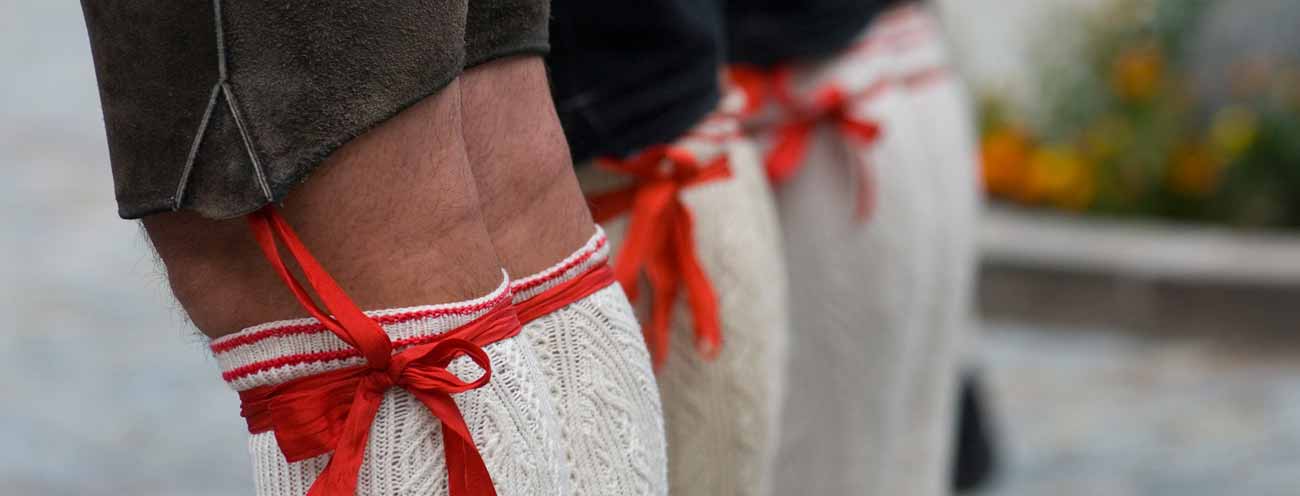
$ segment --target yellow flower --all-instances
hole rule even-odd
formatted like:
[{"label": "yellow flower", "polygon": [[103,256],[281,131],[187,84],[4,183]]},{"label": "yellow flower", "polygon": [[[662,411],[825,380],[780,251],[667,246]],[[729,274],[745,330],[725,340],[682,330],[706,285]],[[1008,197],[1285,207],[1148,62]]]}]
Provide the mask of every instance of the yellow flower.
[{"label": "yellow flower", "polygon": [[1213,151],[1203,144],[1184,144],[1176,149],[1171,160],[1172,165],[1167,178],[1170,186],[1173,190],[1182,194],[1194,197],[1205,197],[1214,193],[1218,187],[1223,166],[1223,162],[1218,159]]},{"label": "yellow flower", "polygon": [[1124,99],[1142,101],[1150,99],[1158,91],[1165,68],[1164,56],[1154,43],[1144,43],[1124,49],[1113,62],[1111,76],[1111,84],[1114,91]]},{"label": "yellow flower", "polygon": [[1047,202],[1062,208],[1078,211],[1088,208],[1093,202],[1096,190],[1093,167],[1072,147],[1061,145],[1050,145],[1036,150],[1029,160],[1029,178],[1020,196],[1023,201],[1036,203]]},{"label": "yellow flower", "polygon": [[1256,114],[1248,108],[1238,105],[1229,105],[1218,110],[1214,115],[1210,133],[1213,147],[1230,161],[1247,151],[1254,142],[1258,133],[1258,120]]},{"label": "yellow flower", "polygon": [[986,190],[995,195],[1004,196],[1014,196],[1022,187],[1025,176],[1027,159],[1030,152],[1030,140],[1027,133],[1021,129],[1011,126],[1002,126],[986,135],[981,144],[982,171]]}]

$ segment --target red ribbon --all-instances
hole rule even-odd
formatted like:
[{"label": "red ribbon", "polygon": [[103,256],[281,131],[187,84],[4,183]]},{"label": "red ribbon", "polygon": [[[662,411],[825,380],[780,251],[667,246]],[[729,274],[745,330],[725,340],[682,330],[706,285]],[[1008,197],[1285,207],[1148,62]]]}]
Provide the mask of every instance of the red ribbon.
[{"label": "red ribbon", "polygon": [[772,96],[769,80],[771,76],[762,68],[746,64],[735,64],[727,67],[727,79],[734,87],[739,89],[745,97],[745,105],[741,112],[741,116],[751,116],[760,111],[764,103]]},{"label": "red ribbon", "polygon": [[[880,125],[873,120],[861,118],[849,110],[856,99],[869,97],[883,86],[877,85],[857,94],[850,94],[834,84],[822,88],[815,96],[810,104],[802,104],[796,100],[791,87],[793,72],[790,67],[777,67],[768,76],[753,68],[741,67],[730,70],[731,80],[746,93],[751,115],[768,98],[774,99],[786,110],[790,118],[777,126],[774,144],[765,160],[765,168],[770,182],[779,185],[793,178],[806,162],[806,154],[814,129],[823,122],[834,124],[847,144],[870,146],[883,134]],[[853,160],[856,186],[855,217],[861,221],[867,221],[875,207],[875,185],[870,166],[860,152],[850,149],[849,153]]]},{"label": "red ribbon", "polygon": [[[363,313],[320,265],[273,206],[269,206],[248,216],[252,232],[269,262],[309,314],[346,343],[362,352],[368,363],[313,375],[277,385],[257,387],[240,393],[241,409],[251,433],[274,431],[278,446],[290,463],[332,452],[331,458],[308,492],[308,496],[352,496],[355,491],[371,425],[387,389],[400,386],[421,401],[441,422],[450,496],[496,496],[492,480],[460,411],[450,395],[482,387],[491,377],[490,360],[482,346],[516,335],[521,327],[513,311],[505,305],[428,343],[412,346],[394,354],[392,342],[378,323]],[[277,238],[283,243],[302,270],[308,284],[330,313],[318,307],[301,283],[289,271],[277,248]],[[457,357],[467,356],[484,371],[478,379],[467,383],[446,369],[449,363]]]},{"label": "red ribbon", "polygon": [[681,200],[680,193],[685,187],[730,177],[729,164],[725,153],[708,164],[702,164],[686,149],[658,145],[626,161],[603,160],[602,166],[635,178],[634,184],[624,189],[593,195],[588,198],[596,221],[603,222],[629,211],[631,215],[626,237],[614,265],[614,277],[622,286],[631,300],[637,300],[639,275],[644,272],[652,290],[651,317],[645,332],[647,344],[657,368],[665,362],[668,349],[670,316],[680,286],[684,288],[692,313],[697,347],[707,359],[716,356],[722,345],[716,294],[696,255],[691,212]]},{"label": "red ribbon", "polygon": [[597,266],[570,280],[564,282],[522,302],[515,304],[515,308],[520,322],[526,324],[580,300],[616,282],[612,271],[607,264],[602,263]]}]

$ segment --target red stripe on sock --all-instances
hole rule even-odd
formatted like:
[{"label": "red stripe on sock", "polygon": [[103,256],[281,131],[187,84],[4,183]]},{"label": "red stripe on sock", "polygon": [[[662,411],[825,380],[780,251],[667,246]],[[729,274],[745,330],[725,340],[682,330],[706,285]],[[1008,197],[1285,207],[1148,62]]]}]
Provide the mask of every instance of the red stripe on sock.
[{"label": "red stripe on sock", "polygon": [[547,270],[554,270],[554,272],[543,277],[523,282],[512,284],[511,287],[512,292],[518,292],[528,290],[555,280],[563,276],[564,273],[588,261],[606,245],[608,241],[606,237],[602,236],[597,241],[595,246],[590,250],[583,253],[578,257],[559,267]]},{"label": "red stripe on sock", "polygon": [[[312,334],[328,332],[326,328],[318,323],[310,323],[274,327],[243,335],[238,334],[220,338],[209,345],[213,353],[223,353],[238,347],[255,343],[269,338],[301,334]],[[510,291],[503,291],[500,295],[487,301],[464,305],[418,310],[386,315],[375,316],[371,318],[382,325],[396,324],[426,318],[434,318],[451,315],[463,315],[475,313],[495,306],[512,298]]]}]

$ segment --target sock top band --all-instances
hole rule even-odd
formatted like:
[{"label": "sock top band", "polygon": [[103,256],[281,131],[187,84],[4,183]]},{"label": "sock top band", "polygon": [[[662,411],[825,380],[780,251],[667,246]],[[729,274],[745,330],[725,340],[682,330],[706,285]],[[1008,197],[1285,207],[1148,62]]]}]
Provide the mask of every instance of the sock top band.
[{"label": "sock top band", "polygon": [[597,224],[595,233],[583,246],[560,262],[538,273],[513,281],[510,286],[514,304],[522,303],[548,290],[578,277],[594,268],[607,262],[609,252],[608,241],[602,228]]},{"label": "sock top band", "polygon": [[[222,372],[222,377],[237,392],[260,386],[279,384],[310,375],[366,363],[360,353],[328,330],[313,317],[272,322],[251,327],[214,340],[209,345]],[[380,324],[397,349],[416,344],[469,323],[510,300],[510,281],[503,275],[503,281],[495,290],[478,298],[460,302],[371,311],[364,312]]]}]

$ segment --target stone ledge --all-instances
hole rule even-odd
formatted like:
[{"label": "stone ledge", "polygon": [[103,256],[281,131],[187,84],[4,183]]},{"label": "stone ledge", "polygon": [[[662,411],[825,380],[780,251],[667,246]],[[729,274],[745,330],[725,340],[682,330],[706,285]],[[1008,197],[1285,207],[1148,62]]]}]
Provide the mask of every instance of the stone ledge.
[{"label": "stone ledge", "polygon": [[1145,221],[1101,219],[1027,210],[1004,206],[991,206],[984,212],[979,238],[982,261],[989,265],[1101,274],[1172,282],[1242,284],[1257,286],[1300,286],[1300,233],[1293,234]]}]

